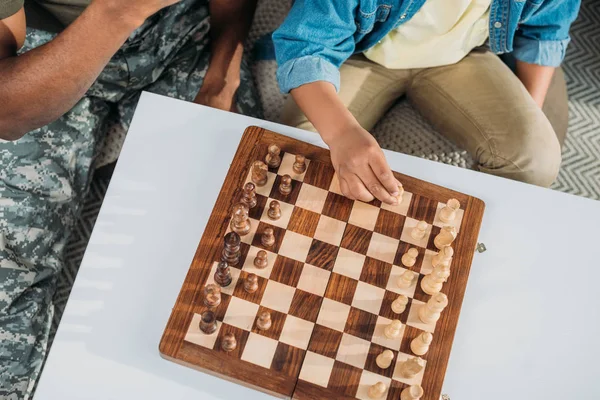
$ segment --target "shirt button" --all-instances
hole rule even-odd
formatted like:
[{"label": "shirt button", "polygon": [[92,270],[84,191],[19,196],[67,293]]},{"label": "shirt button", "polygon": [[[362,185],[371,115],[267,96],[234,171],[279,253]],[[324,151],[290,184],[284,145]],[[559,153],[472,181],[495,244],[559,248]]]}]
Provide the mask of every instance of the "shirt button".
[{"label": "shirt button", "polygon": [[400,19],[403,20],[406,18],[406,14],[402,14],[404,15],[401,15]]},{"label": "shirt button", "polygon": [[494,25],[494,27],[498,29],[502,27],[502,23],[500,22],[495,22]]}]

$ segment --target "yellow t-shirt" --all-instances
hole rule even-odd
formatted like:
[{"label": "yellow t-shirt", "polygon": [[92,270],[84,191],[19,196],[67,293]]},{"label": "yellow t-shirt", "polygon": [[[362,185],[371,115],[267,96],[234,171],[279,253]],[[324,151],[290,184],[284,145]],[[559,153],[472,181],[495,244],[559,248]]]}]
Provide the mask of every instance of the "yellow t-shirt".
[{"label": "yellow t-shirt", "polygon": [[419,11],[409,20],[390,32],[376,45],[363,53],[367,58],[390,69],[426,68],[453,64],[459,61],[475,48],[484,44],[489,35],[489,11],[491,0],[427,0]]}]

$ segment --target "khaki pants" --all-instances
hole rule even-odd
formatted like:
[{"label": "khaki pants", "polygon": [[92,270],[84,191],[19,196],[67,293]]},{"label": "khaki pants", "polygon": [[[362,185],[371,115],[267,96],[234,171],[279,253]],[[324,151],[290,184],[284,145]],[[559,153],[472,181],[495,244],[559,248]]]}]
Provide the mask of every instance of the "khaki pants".
[{"label": "khaki pants", "polygon": [[[562,71],[558,70],[544,106],[544,111],[539,108],[516,76],[495,54],[483,49],[476,49],[457,64],[425,69],[391,70],[370,61],[361,55],[354,56],[341,66],[341,83],[340,98],[365,129],[370,131],[400,96],[405,95],[417,110],[441,133],[469,152],[477,160],[480,171],[542,186],[550,186],[557,176],[561,161],[561,144],[566,133],[567,119],[566,90]],[[289,95],[283,111],[283,123],[304,129],[316,131]]]}]

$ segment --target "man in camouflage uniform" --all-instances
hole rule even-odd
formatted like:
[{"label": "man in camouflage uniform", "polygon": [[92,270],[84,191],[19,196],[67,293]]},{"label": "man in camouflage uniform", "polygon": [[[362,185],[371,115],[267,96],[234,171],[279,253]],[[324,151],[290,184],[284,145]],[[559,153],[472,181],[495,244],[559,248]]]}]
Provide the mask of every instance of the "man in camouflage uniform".
[{"label": "man in camouflage uniform", "polygon": [[[127,129],[142,90],[227,109],[236,109],[245,114],[261,116],[247,66],[242,62],[240,72],[241,44],[248,29],[256,2],[236,0],[237,5],[220,0],[205,1],[199,0],[144,0],[146,4],[154,2],[158,11],[148,18],[132,33],[101,71],[85,95],[74,101],[75,105],[58,119],[16,137],[12,127],[19,124],[7,122],[12,116],[0,114],[0,399],[29,399],[43,363],[53,312],[52,299],[58,275],[64,263],[64,249],[79,212],[93,173],[94,160],[102,145],[107,123],[117,123]],[[238,74],[239,80],[231,79],[236,90],[229,92],[231,96],[212,96],[202,81],[221,72],[210,65],[220,60]],[[11,57],[18,59],[61,36],[37,29],[29,29],[20,55]],[[4,108],[2,86],[12,84],[1,75],[11,73],[0,48],[0,103]],[[209,35],[209,11],[213,14],[213,5],[219,14],[212,16],[213,27],[219,22],[219,35]],[[237,24],[243,26],[233,33],[226,30]],[[4,0],[0,0],[0,20],[7,16],[2,14]],[[111,0],[94,0],[91,7]],[[11,20],[5,19],[6,25],[11,29]],[[209,53],[209,41],[212,47],[213,59]],[[227,16],[230,24],[222,24]],[[90,11],[87,19],[95,15]],[[4,4],[4,12],[10,5]]]}]

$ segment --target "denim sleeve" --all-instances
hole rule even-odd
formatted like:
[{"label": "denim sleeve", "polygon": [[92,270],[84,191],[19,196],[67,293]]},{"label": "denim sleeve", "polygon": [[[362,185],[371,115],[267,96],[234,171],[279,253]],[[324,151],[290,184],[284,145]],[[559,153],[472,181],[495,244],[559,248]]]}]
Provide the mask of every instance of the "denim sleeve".
[{"label": "denim sleeve", "polygon": [[355,48],[355,43],[353,38],[356,28],[351,1],[296,0],[285,21],[273,34],[273,39],[278,66],[277,77],[281,92],[285,93],[304,84],[319,81],[326,81],[332,83],[339,91],[339,68],[343,62],[351,56]]},{"label": "denim sleeve", "polygon": [[[567,46],[570,40],[569,33],[570,26],[577,16],[581,0],[544,0],[530,16],[520,24],[515,36],[513,53],[516,58],[527,63],[557,67],[561,64],[564,58]],[[537,7],[528,3],[528,7]]]}]

